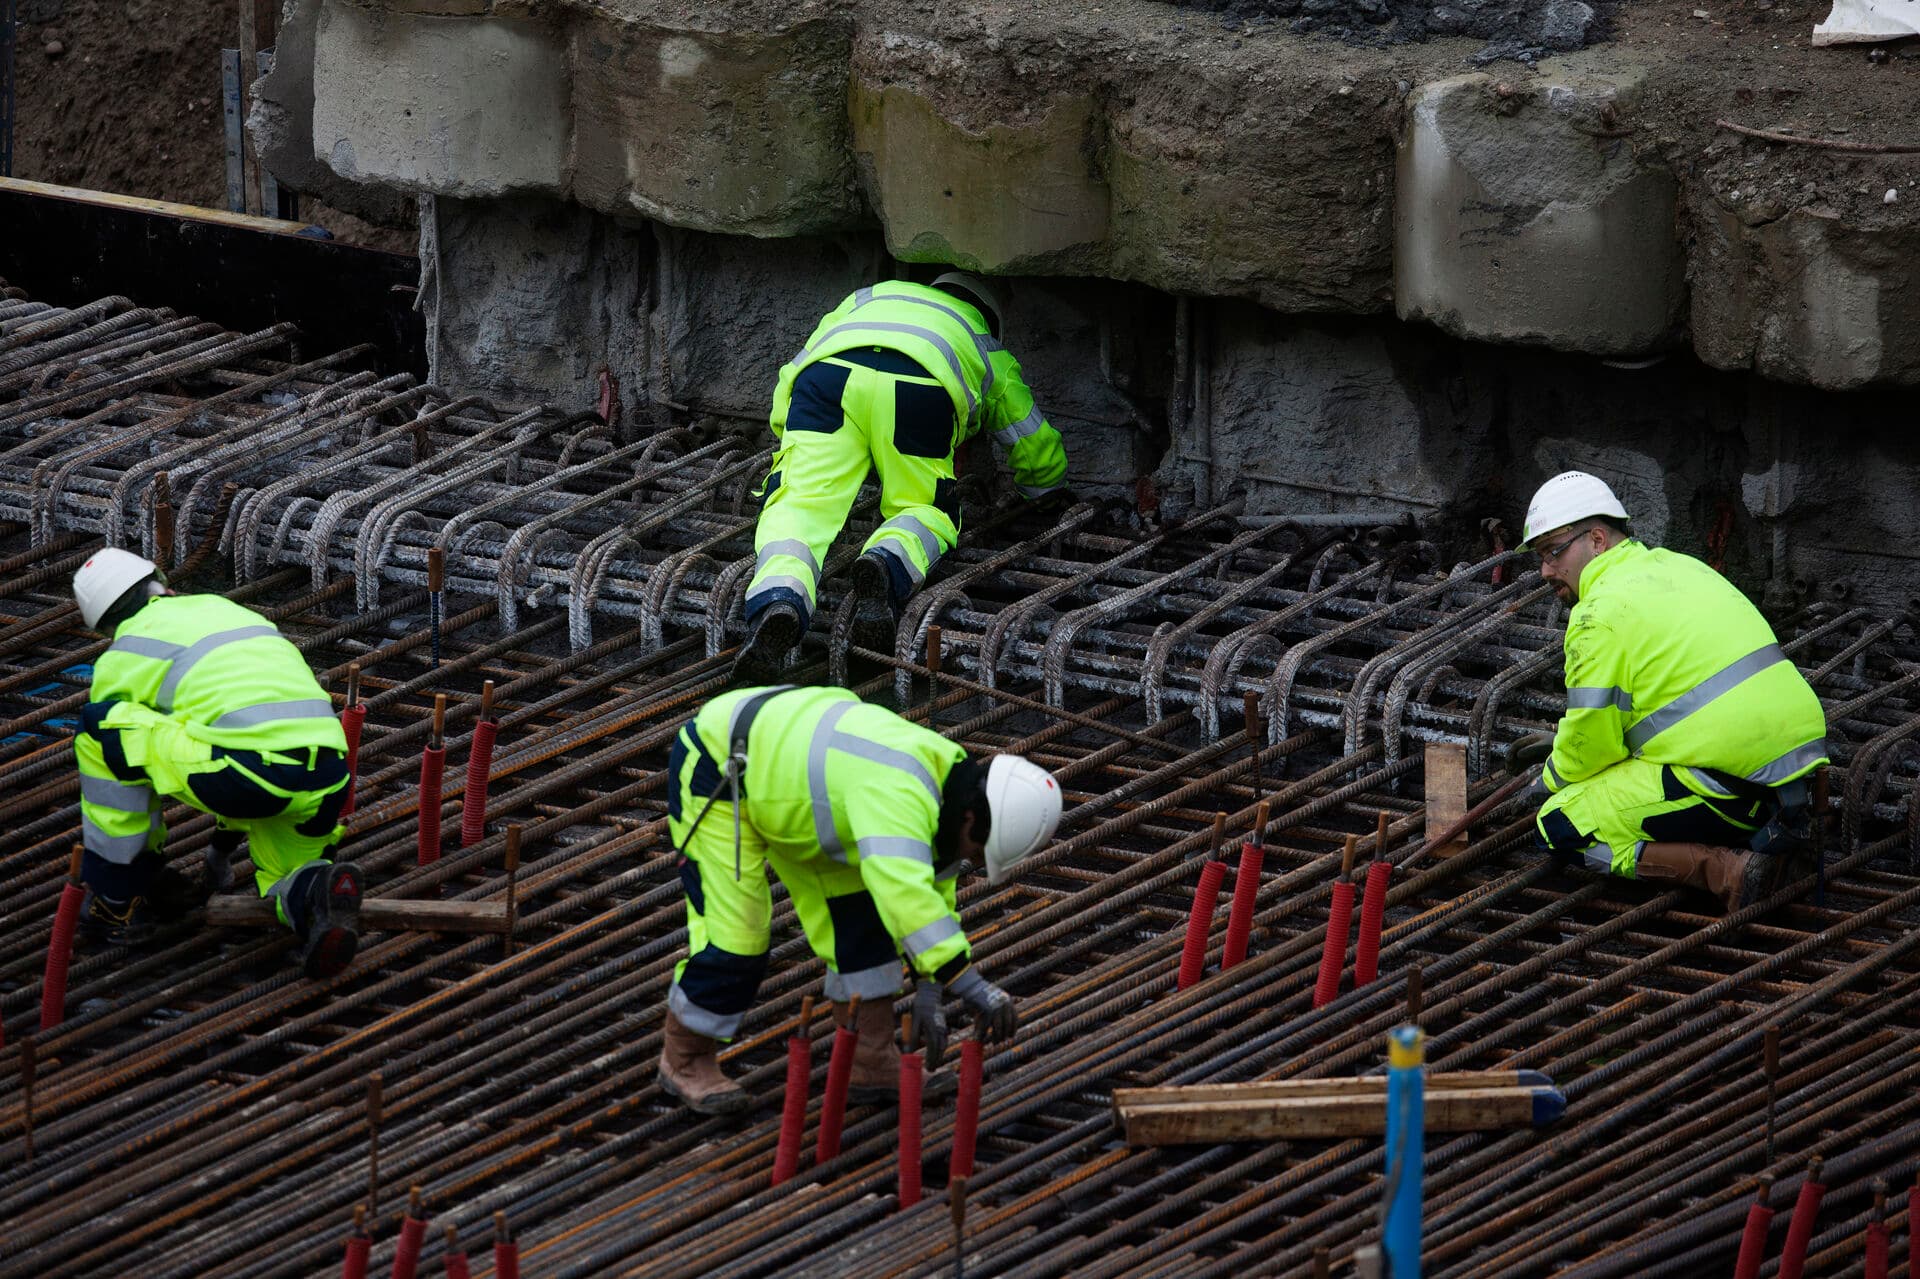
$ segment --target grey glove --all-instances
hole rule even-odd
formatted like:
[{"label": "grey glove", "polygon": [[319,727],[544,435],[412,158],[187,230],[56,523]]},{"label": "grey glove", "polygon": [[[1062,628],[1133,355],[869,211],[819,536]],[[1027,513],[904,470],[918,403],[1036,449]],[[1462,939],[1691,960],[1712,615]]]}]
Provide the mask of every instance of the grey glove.
[{"label": "grey glove", "polygon": [[948,1027],[943,1007],[941,986],[934,980],[920,980],[917,985],[914,998],[912,1021],[912,1047],[923,1050],[925,1069],[930,1070],[938,1069],[943,1060],[948,1040]]},{"label": "grey glove", "polygon": [[1548,733],[1533,733],[1516,740],[1508,747],[1506,767],[1509,775],[1518,776],[1527,770],[1545,763],[1551,757],[1555,735]]},{"label": "grey glove", "polygon": [[969,966],[947,988],[967,1004],[973,1015],[976,1036],[985,1043],[1011,1039],[1017,1025],[1017,1010],[1012,996],[980,975],[977,969]]}]

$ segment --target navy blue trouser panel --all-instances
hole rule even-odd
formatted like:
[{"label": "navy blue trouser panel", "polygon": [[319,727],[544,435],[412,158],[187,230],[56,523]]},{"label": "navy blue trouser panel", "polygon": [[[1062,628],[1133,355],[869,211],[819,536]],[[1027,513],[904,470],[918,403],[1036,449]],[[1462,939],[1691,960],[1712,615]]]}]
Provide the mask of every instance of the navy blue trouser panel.
[{"label": "navy blue trouser panel", "polygon": [[826,898],[826,904],[834,931],[834,956],[841,972],[853,972],[886,964],[896,958],[895,943],[885,926],[870,895],[862,892]]},{"label": "navy blue trouser panel", "polygon": [[797,375],[793,388],[785,430],[789,431],[802,430],[829,433],[839,430],[844,423],[842,396],[851,371],[847,367],[826,362],[817,362],[806,367]]}]

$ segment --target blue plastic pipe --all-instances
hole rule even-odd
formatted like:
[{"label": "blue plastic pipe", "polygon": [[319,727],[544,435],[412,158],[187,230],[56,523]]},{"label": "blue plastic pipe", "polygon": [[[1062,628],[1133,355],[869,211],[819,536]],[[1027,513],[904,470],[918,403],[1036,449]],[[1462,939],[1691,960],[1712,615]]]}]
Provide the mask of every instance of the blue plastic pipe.
[{"label": "blue plastic pipe", "polygon": [[1387,1279],[1419,1279],[1420,1269],[1423,1158],[1424,1154],[1424,1033],[1415,1025],[1397,1026],[1388,1036],[1388,1072],[1384,1246]]}]

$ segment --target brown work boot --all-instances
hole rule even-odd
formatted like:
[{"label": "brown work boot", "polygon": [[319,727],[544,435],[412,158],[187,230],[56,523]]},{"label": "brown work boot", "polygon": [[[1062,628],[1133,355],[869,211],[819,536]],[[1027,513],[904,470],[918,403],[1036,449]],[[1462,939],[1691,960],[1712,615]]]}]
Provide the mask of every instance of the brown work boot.
[{"label": "brown work boot", "polygon": [[659,1081],[666,1092],[697,1113],[709,1115],[730,1115],[742,1112],[751,1105],[749,1095],[722,1072],[717,1060],[718,1041],[688,1030],[669,1009],[666,1016],[663,1045],[659,1065]]},{"label": "brown work boot", "polygon": [[[849,1103],[861,1105],[887,1105],[897,1102],[900,1059],[901,1055],[895,1036],[896,1023],[890,998],[869,1003],[863,1000],[859,1007],[857,1031],[859,1037],[850,1078],[848,1097]],[[952,1069],[928,1069],[923,1077],[922,1098],[929,1101],[942,1098],[957,1091],[957,1076]],[[831,1006],[836,1026],[848,1025],[848,1005],[836,1003]]]},{"label": "brown work boot", "polygon": [[1743,850],[1697,843],[1672,843],[1650,842],[1642,846],[1636,869],[1637,878],[1654,882],[1672,882],[1707,891],[1720,899],[1728,913],[1762,899],[1776,890],[1784,867],[1778,859]]},{"label": "brown work boot", "polygon": [[[859,1003],[856,1029],[858,1037],[851,1073],[848,1097],[853,1104],[874,1105],[891,1103],[897,1099],[900,1053],[896,1040],[891,998]],[[834,1003],[831,1011],[837,1026],[848,1026],[851,1014],[849,1004]]]}]

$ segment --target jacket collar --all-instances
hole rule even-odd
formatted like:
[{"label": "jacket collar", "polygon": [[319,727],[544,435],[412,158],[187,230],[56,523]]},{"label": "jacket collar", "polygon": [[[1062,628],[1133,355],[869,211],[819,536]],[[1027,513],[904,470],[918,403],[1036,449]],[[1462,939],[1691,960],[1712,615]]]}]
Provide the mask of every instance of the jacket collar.
[{"label": "jacket collar", "polygon": [[1628,538],[1605,551],[1589,562],[1582,572],[1578,589],[1579,597],[1583,600],[1587,598],[1603,576],[1618,564],[1632,560],[1646,553],[1648,548],[1636,539]]}]

